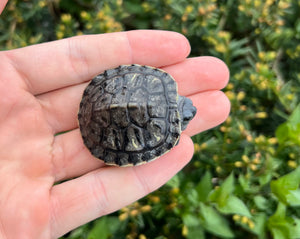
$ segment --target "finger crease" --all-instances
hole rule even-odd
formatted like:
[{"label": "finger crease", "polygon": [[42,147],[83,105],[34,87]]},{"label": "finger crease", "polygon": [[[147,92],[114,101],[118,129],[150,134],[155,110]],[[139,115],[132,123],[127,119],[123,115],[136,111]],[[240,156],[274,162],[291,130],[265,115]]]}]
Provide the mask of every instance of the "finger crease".
[{"label": "finger crease", "polygon": [[90,185],[96,185],[94,186],[93,186],[92,191],[96,198],[99,206],[99,216],[101,216],[105,214],[105,212],[109,206],[109,199],[106,188],[99,174],[102,172],[97,171],[97,173],[94,173],[94,181],[97,183],[93,184],[93,183]]},{"label": "finger crease", "polygon": [[13,60],[11,55],[9,54],[5,54],[5,56],[7,59],[9,63],[13,68],[15,72],[24,83],[26,87],[26,90],[31,92],[33,91],[33,87],[29,78],[25,72],[19,68],[17,63]]},{"label": "finger crease", "polygon": [[130,63],[135,63],[133,62],[134,58],[133,60],[134,57],[133,56],[133,52],[132,48],[133,50],[129,37],[128,32],[125,32],[128,46],[129,57]]},{"label": "finger crease", "polygon": [[132,170],[134,175],[141,186],[143,190],[145,195],[150,193],[152,191],[149,186],[147,182],[144,177],[141,177],[137,171],[137,168],[136,167],[132,167]]},{"label": "finger crease", "polygon": [[[71,68],[75,74],[76,77],[79,81],[80,82],[83,80],[81,79],[83,75],[89,75],[89,66],[87,58],[82,52],[82,50],[80,46],[78,46],[79,40],[78,42],[76,37],[72,37],[74,38],[70,38],[67,40],[68,50],[68,60],[71,67]],[[78,71],[78,67],[79,65],[81,69],[79,70]],[[79,64],[77,63],[79,60]],[[81,70],[84,69],[83,71]],[[82,72],[84,73],[79,73]]]}]

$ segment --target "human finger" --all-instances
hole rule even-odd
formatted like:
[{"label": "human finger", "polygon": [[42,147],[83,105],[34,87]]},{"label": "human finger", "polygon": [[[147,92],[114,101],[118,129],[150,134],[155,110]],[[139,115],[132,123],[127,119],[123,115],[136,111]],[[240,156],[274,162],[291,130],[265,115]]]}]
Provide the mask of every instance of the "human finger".
[{"label": "human finger", "polygon": [[[178,90],[181,95],[191,95],[200,92],[212,90],[217,90],[222,88],[227,84],[229,77],[229,72],[227,66],[219,59],[212,57],[197,57],[188,59],[176,64],[161,68],[172,75],[178,84]],[[76,128],[78,126],[77,117],[78,108],[82,93],[87,84],[87,83],[69,87],[43,94],[37,97],[40,101],[49,123],[51,125],[55,132],[60,132]]]},{"label": "human finger", "polygon": [[78,36],[57,41],[41,44],[4,52],[11,62],[17,73],[23,77],[26,86],[29,91],[35,95],[72,85],[78,84],[88,80],[107,69],[115,67],[122,64],[129,64],[133,63],[157,66],[162,66],[176,63],[185,59],[190,51],[190,47],[186,38],[182,35],[178,33],[166,31],[148,30],[135,30],[135,31],[112,33],[106,34]]},{"label": "human finger", "polygon": [[7,0],[1,0],[0,3],[0,14],[1,14],[7,2]]},{"label": "human finger", "polygon": [[229,70],[225,63],[221,60],[215,57],[207,56],[198,57],[188,58],[181,62],[170,66],[163,67],[163,71],[164,70],[173,76],[176,81],[178,85],[178,90],[180,95],[186,95],[184,96],[195,94],[199,92],[214,90],[219,90],[223,88],[227,85],[229,78]]},{"label": "human finger", "polygon": [[51,192],[52,222],[53,233],[52,237],[56,238],[78,226],[103,215],[110,213],[117,210],[146,195],[152,191],[158,188],[165,183],[183,167],[191,159],[193,152],[193,144],[188,136],[182,135],[181,139],[179,144],[167,154],[156,160],[147,164],[134,167],[104,167],[78,178],[63,183],[58,185],[54,186]]},{"label": "human finger", "polygon": [[[53,145],[54,174],[56,181],[58,181],[82,175],[90,171],[103,166],[102,161],[98,161],[91,155],[83,144],[80,134],[79,129],[77,129],[67,133],[56,136]],[[190,96],[194,103],[197,109],[197,113],[194,119],[189,124],[185,132],[190,136],[206,130],[219,124],[227,118],[230,107],[229,101],[223,93],[219,91],[209,91]]]},{"label": "human finger", "polygon": [[192,136],[198,133],[212,128],[220,124],[225,121],[228,116],[230,112],[230,102],[226,95],[222,91],[215,90],[203,92],[199,94],[195,94],[188,97],[193,101],[193,102],[197,109],[197,112],[194,118],[192,119],[184,132],[190,136]]}]

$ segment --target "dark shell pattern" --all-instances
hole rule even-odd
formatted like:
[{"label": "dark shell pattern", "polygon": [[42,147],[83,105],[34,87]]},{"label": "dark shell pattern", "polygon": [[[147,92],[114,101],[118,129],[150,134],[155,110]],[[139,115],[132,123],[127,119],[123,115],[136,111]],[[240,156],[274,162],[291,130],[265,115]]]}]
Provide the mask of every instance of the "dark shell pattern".
[{"label": "dark shell pattern", "polygon": [[108,70],[94,78],[84,91],[78,115],[80,129],[84,143],[86,146],[95,157],[103,160],[106,164],[123,166],[132,165],[138,165],[152,160],[162,155],[170,150],[178,141],[181,133],[180,118],[177,103],[178,99],[177,88],[177,84],[171,76],[162,70],[146,66],[134,65],[123,65],[114,69]]}]

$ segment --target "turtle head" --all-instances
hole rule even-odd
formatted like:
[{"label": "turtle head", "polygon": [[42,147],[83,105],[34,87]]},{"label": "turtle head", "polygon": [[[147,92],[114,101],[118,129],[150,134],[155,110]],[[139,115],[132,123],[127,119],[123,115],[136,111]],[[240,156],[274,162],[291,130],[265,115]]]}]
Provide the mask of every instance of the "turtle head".
[{"label": "turtle head", "polygon": [[193,103],[190,99],[183,96],[179,96],[178,102],[178,106],[181,122],[181,130],[187,129],[186,128],[187,126],[190,121],[195,115],[197,111],[196,107],[192,105],[194,104]]}]

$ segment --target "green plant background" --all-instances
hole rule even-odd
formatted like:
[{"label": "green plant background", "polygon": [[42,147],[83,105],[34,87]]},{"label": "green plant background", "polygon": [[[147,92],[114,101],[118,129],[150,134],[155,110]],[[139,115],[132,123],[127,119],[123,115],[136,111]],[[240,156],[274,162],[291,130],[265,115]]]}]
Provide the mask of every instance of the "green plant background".
[{"label": "green plant background", "polygon": [[279,239],[300,238],[300,157],[300,106],[299,101],[300,79],[300,3],[296,0],[147,0],[106,0],[102,1],[90,0],[22,0],[10,0],[0,19],[0,46],[2,50],[16,48],[82,34],[102,33],[144,28],[173,30],[184,34],[190,41],[192,48],[191,56],[210,55],[221,58],[229,66],[231,74],[230,83],[224,90],[232,104],[232,110],[229,118],[220,126],[194,137],[195,153],[191,162],[179,173],[163,187],[140,200],[110,215],[100,218],[73,231],[62,237],[66,239],[121,238],[131,239],[196,238],[274,238]]}]

